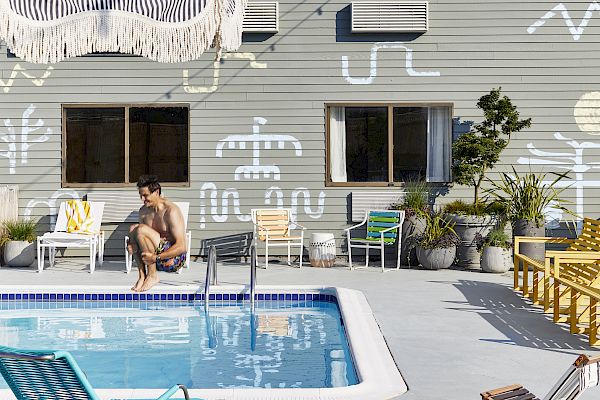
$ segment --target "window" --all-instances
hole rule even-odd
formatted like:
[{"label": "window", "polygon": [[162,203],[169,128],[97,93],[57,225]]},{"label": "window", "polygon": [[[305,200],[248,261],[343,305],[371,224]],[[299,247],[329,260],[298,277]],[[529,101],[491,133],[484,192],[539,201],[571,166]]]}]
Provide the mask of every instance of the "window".
[{"label": "window", "polygon": [[370,106],[350,105],[328,105],[328,166],[327,183],[334,185],[384,185],[418,179],[430,182],[450,182],[451,134],[451,124],[452,106],[447,104],[437,105],[428,104],[402,105],[383,104]]},{"label": "window", "polygon": [[137,182],[140,175],[147,174],[156,175],[163,184],[187,184],[189,180],[189,106],[154,105],[148,106],[126,105],[89,106],[69,105],[63,107],[63,186],[79,186],[83,184],[97,184],[101,186],[115,186]]}]

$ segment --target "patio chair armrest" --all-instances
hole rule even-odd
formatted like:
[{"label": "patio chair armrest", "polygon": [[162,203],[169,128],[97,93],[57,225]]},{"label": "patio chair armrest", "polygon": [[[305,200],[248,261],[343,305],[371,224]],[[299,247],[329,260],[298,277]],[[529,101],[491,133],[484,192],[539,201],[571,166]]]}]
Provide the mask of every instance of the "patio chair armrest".
[{"label": "patio chair armrest", "polygon": [[578,259],[587,261],[592,260],[600,260],[600,251],[561,251],[546,251],[546,258],[558,258],[559,260],[562,258],[567,258],[571,262],[575,262],[572,260],[578,260]]},{"label": "patio chair armrest", "polygon": [[349,231],[356,228],[360,227],[366,224],[366,221],[361,222],[360,224],[354,225],[350,227],[346,228],[344,228],[344,230]]},{"label": "patio chair armrest", "polygon": [[530,243],[564,243],[566,244],[571,243],[575,240],[564,237],[540,237],[518,236],[514,236],[515,243],[519,242]]},{"label": "patio chair armrest", "polygon": [[294,223],[296,226],[302,228],[300,229],[305,230],[307,229],[306,227],[302,225],[297,223],[298,222],[294,222]]},{"label": "patio chair armrest", "polygon": [[158,396],[157,400],[163,400],[170,399],[180,388],[183,392],[185,400],[190,400],[189,394],[187,389],[185,385],[180,384],[176,384],[169,389],[159,397]]},{"label": "patio chair armrest", "polygon": [[392,227],[385,229],[381,231],[378,232],[383,233],[396,229],[397,229],[402,226],[401,224],[397,224]]}]

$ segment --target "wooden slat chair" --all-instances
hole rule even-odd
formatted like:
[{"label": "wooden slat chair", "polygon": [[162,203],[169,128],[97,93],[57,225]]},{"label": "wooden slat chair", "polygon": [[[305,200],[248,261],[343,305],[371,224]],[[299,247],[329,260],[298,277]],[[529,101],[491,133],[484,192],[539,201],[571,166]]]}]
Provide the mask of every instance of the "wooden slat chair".
[{"label": "wooden slat chair", "polygon": [[[585,273],[594,275],[591,279],[596,277],[595,267],[588,264],[600,259],[600,221],[585,217],[581,234],[575,240],[562,237],[538,237],[540,238],[516,236],[514,240],[514,290],[522,290],[524,297],[532,297],[533,304],[538,304],[540,300],[540,285],[543,289],[543,303],[545,312],[550,311],[550,280],[553,270],[554,256],[566,255],[582,258],[580,263],[589,265],[571,268],[575,271],[579,270]],[[545,251],[545,260],[536,260],[520,253],[520,246],[523,243],[563,244],[568,246],[564,251]],[[529,280],[529,270],[531,266],[534,285],[530,293]],[[519,273],[522,269],[522,284],[519,284]]]},{"label": "wooden slat chair", "polygon": [[[8,347],[0,346],[0,373],[13,393],[17,400],[49,399],[56,400],[101,400],[101,397],[97,395],[86,376],[70,353],[65,351],[22,350]],[[187,389],[184,385],[178,384],[171,387],[156,400],[164,400],[169,399],[181,389],[186,400],[190,399]]]},{"label": "wooden slat chair", "polygon": [[[385,248],[396,246],[397,255],[396,266],[397,271],[400,267],[400,255],[401,229],[405,216],[404,210],[366,210],[364,219],[361,223],[345,229],[347,234],[348,251],[349,265],[351,270],[355,268],[367,268],[369,261],[369,249],[374,248],[380,250],[382,272],[385,272]],[[366,262],[365,266],[359,267],[354,267],[352,261],[352,248],[362,248],[366,249]],[[366,237],[362,238],[358,237],[351,237],[351,231],[364,226],[366,227]]]},{"label": "wooden slat chair", "polygon": [[[561,377],[554,386],[542,400],[575,400],[579,398],[586,389],[591,388],[598,385],[600,381],[600,357],[590,357],[586,355],[580,355]],[[480,393],[482,400],[540,400],[539,398],[526,389],[521,385],[512,385]]]},{"label": "wooden slat chair", "polygon": [[[268,268],[269,247],[287,247],[287,263],[291,266],[291,247],[299,247],[300,251],[299,256],[299,267],[302,268],[302,263],[304,243],[304,232],[306,228],[299,224],[291,220],[292,213],[290,208],[252,209],[251,212],[252,221],[254,225],[254,236],[255,240],[265,242],[265,268]],[[291,232],[298,229],[292,228],[295,224],[299,229],[299,235],[292,235]],[[259,255],[256,255],[257,260]]]}]

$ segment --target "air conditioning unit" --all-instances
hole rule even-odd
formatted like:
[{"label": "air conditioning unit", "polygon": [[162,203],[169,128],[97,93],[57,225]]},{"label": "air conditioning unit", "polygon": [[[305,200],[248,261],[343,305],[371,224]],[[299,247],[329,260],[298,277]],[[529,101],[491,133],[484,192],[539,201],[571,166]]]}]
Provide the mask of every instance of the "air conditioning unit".
[{"label": "air conditioning unit", "polygon": [[245,11],[243,23],[243,32],[248,33],[275,33],[279,31],[278,6],[278,1],[268,1],[266,2],[248,2]]},{"label": "air conditioning unit", "polygon": [[352,25],[352,32],[426,32],[428,29],[428,1],[357,1],[351,3]]}]

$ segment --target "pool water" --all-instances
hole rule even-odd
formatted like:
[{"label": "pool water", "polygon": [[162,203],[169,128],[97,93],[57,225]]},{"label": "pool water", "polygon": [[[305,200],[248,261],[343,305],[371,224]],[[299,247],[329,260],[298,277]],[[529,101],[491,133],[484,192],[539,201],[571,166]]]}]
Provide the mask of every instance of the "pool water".
[{"label": "pool water", "polygon": [[[177,382],[192,388],[260,387],[265,388],[313,388],[346,386],[358,383],[337,303],[328,301],[257,301],[253,314],[247,301],[211,302],[208,310],[201,301],[115,301],[31,302],[17,301],[0,302],[0,345],[26,349],[42,349],[65,350],[71,352],[95,388],[166,388]],[[6,384],[0,377],[0,388],[7,388]]]}]

